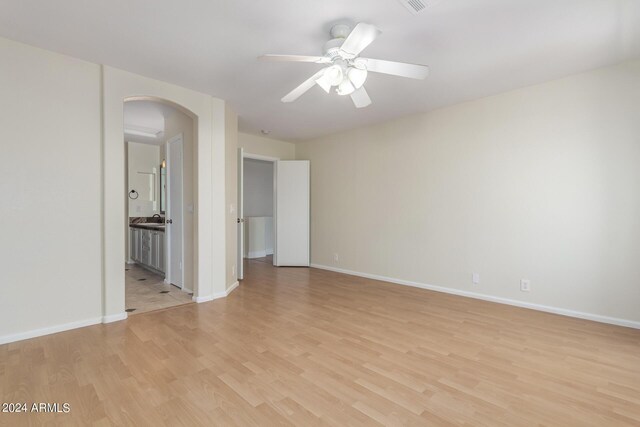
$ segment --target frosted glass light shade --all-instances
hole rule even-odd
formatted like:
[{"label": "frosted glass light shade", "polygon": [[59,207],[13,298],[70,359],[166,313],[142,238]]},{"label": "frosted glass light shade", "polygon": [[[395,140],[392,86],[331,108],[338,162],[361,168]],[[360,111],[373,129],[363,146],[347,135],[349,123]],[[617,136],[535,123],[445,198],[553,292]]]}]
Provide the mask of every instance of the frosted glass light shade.
[{"label": "frosted glass light shade", "polygon": [[336,91],[339,95],[349,95],[355,91],[355,87],[354,86],[348,78],[345,78],[339,85]]},{"label": "frosted glass light shade", "polygon": [[359,68],[351,67],[347,73],[349,79],[355,88],[358,89],[363,86],[366,80],[368,75],[367,70],[363,68]]}]

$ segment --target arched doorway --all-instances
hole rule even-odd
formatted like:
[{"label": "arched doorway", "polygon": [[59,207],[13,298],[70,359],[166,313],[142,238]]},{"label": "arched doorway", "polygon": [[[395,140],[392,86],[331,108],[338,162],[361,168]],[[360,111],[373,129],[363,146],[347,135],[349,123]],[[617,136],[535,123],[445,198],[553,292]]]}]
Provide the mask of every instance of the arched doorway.
[{"label": "arched doorway", "polygon": [[197,218],[195,203],[195,186],[197,178],[197,170],[195,166],[195,124],[192,114],[165,100],[147,97],[137,97],[124,100],[123,119],[124,126],[126,199],[125,240],[125,312],[135,314],[190,303],[194,294],[195,260],[195,225]]},{"label": "arched doorway", "polygon": [[123,142],[125,101],[142,100],[151,100],[169,104],[190,116],[194,123],[195,192],[194,201],[195,235],[193,300],[197,302],[208,301],[225,294],[225,192],[224,169],[225,135],[224,131],[225,115],[225,102],[211,96],[109,67],[102,66],[102,79],[103,83],[102,100],[103,125],[102,132],[102,201],[102,256],[103,323],[126,319],[125,304],[125,277],[123,263],[126,259],[127,242],[124,231],[128,216],[126,209],[125,148]]}]

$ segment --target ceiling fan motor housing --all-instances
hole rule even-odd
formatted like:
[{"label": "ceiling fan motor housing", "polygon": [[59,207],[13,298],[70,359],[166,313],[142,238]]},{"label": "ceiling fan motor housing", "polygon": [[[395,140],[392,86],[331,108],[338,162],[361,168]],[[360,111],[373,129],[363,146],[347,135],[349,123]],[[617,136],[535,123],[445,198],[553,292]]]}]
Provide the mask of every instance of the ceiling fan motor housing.
[{"label": "ceiling fan motor housing", "polygon": [[345,40],[351,32],[350,26],[343,24],[337,24],[332,27],[330,31],[331,38],[324,46],[324,54],[332,59],[333,59],[339,56],[339,50]]},{"label": "ceiling fan motor housing", "polygon": [[339,50],[345,40],[342,38],[335,38],[326,42],[324,46],[324,55],[332,59],[340,57]]},{"label": "ceiling fan motor housing", "polygon": [[351,28],[349,25],[343,24],[336,24],[331,28],[330,33],[332,38],[335,38],[346,39],[351,32]]}]

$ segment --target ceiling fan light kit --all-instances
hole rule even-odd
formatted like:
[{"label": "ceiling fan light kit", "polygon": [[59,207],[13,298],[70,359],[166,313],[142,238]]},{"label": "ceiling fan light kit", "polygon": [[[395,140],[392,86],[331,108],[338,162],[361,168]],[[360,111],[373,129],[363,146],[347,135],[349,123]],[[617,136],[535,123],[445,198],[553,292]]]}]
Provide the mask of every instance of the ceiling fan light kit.
[{"label": "ceiling fan light kit", "polygon": [[356,89],[358,89],[363,86],[363,85],[366,80],[368,73],[366,68],[358,68],[357,65],[348,70],[348,75],[349,79]]},{"label": "ceiling fan light kit", "polygon": [[348,95],[352,94],[355,90],[355,88],[351,81],[347,78],[346,77],[339,85],[336,90],[337,95]]},{"label": "ceiling fan light kit", "polygon": [[428,74],[428,67],[424,65],[412,64],[358,57],[360,53],[368,46],[381,34],[381,30],[370,24],[358,23],[352,31],[349,26],[342,24],[334,25],[330,31],[331,39],[324,45],[324,56],[276,55],[263,55],[258,59],[272,61],[311,62],[329,65],[308,79],[282,98],[282,102],[293,102],[316,84],[329,94],[334,86],[336,94],[344,96],[349,95],[357,108],[362,108],[371,104],[371,100],[364,87],[369,72],[373,72],[417,79],[424,79]]}]

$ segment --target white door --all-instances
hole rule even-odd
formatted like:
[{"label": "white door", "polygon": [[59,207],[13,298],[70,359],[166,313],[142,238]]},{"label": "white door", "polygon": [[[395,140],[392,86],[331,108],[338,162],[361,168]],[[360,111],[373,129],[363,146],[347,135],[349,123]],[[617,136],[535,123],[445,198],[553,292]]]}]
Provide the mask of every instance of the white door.
[{"label": "white door", "polygon": [[167,252],[167,268],[166,281],[182,289],[184,287],[183,278],[183,179],[183,140],[181,134],[167,141],[166,149],[167,165],[167,210],[166,214]]},{"label": "white door", "polygon": [[237,247],[237,276],[238,280],[243,280],[243,274],[244,240],[244,223],[243,208],[244,186],[243,178],[244,152],[243,148],[238,148],[238,173],[237,186],[238,190],[237,201],[237,222],[238,230],[237,234],[238,238]]},{"label": "white door", "polygon": [[276,200],[275,207],[275,237],[274,266],[309,266],[310,260],[310,251],[309,247],[310,237],[310,161],[276,161],[275,166]]}]

